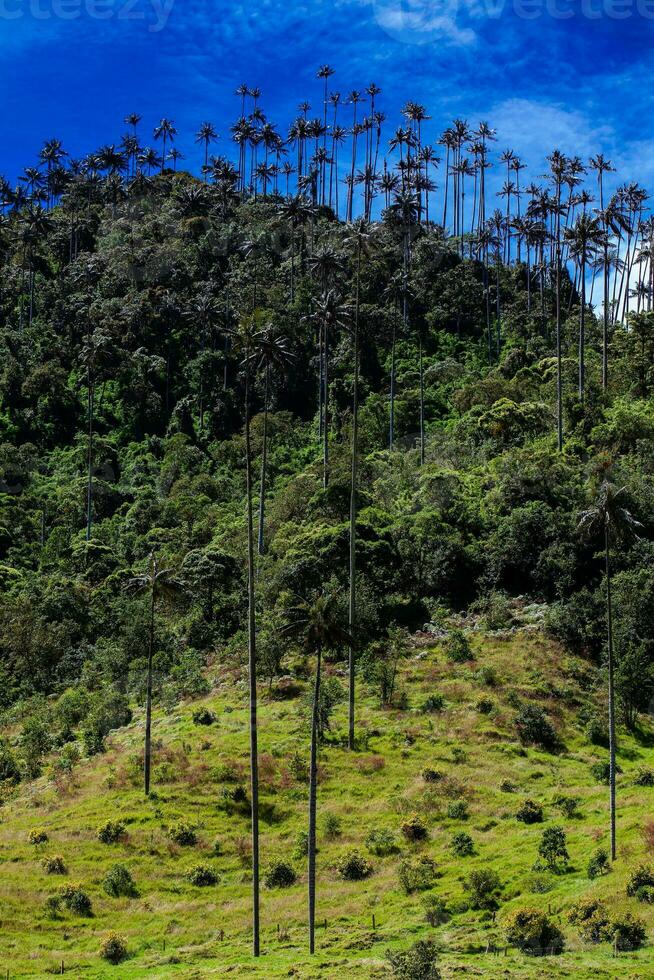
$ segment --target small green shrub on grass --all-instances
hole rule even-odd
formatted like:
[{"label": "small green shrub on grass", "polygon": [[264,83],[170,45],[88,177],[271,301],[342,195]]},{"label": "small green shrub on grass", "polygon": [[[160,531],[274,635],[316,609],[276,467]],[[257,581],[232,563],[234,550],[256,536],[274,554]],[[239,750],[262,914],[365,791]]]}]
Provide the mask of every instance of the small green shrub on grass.
[{"label": "small green shrub on grass", "polygon": [[559,955],[565,947],[565,941],[562,933],[543,911],[533,908],[514,909],[508,914],[504,922],[504,930],[507,942],[527,954],[534,955]]},{"label": "small green shrub on grass", "polygon": [[128,955],[128,949],[125,939],[116,932],[111,932],[104,940],[100,948],[100,957],[110,963],[116,965],[124,961]]},{"label": "small green shrub on grass", "polygon": [[645,944],[647,936],[645,925],[641,919],[629,913],[624,913],[611,920],[612,939],[618,951],[632,951],[638,949]]},{"label": "small green shrub on grass", "polygon": [[588,862],[587,869],[587,876],[592,880],[609,872],[610,868],[608,853],[605,848],[599,848],[592,855]]},{"label": "small green shrub on grass", "polygon": [[55,897],[67,910],[76,915],[83,917],[90,917],[92,914],[92,904],[89,897],[82,887],[81,883],[70,883],[61,888]]},{"label": "small green shrub on grass", "polygon": [[422,705],[421,710],[424,713],[438,713],[444,710],[445,706],[445,699],[441,694],[435,693],[426,698]]},{"label": "small green shrub on grass", "polygon": [[41,828],[31,830],[28,836],[28,840],[30,844],[36,846],[44,844],[49,841],[49,837],[46,831]]},{"label": "small green shrub on grass", "polygon": [[494,708],[494,704],[493,700],[487,697],[481,697],[476,703],[475,708],[477,712],[483,715],[488,715],[492,713]]},{"label": "small green shrub on grass", "polygon": [[396,835],[390,830],[384,828],[370,831],[366,838],[365,843],[368,850],[377,856],[385,856],[395,853],[399,850]]},{"label": "small green shrub on grass", "polygon": [[[593,779],[597,782],[605,785],[609,785],[610,777],[610,765],[609,761],[600,761],[591,765],[590,769]],[[616,764],[616,774],[621,774],[622,770],[620,766]]]},{"label": "small green shrub on grass", "polygon": [[556,751],[560,746],[558,735],[542,709],[537,705],[530,704],[522,707],[515,719],[514,723],[520,742],[525,745],[535,745],[549,751]]},{"label": "small green shrub on grass", "polygon": [[98,828],[97,833],[98,840],[105,844],[112,844],[123,840],[126,835],[126,829],[124,824],[120,821],[110,821],[106,822]]},{"label": "small green shrub on grass", "polygon": [[449,921],[450,917],[448,906],[442,897],[432,894],[426,894],[423,898],[421,903],[425,913],[425,919],[430,926],[436,927]]},{"label": "small green shrub on grass", "polygon": [[198,726],[211,726],[217,721],[217,717],[212,711],[205,707],[196,709],[193,713],[192,718],[193,723]]},{"label": "small green shrub on grass", "polygon": [[627,882],[626,892],[629,897],[635,897],[639,900],[643,900],[648,901],[649,892],[645,890],[654,888],[654,867],[645,865],[639,865],[630,875]]},{"label": "small green shrub on grass", "polygon": [[641,767],[636,770],[634,777],[634,785],[644,787],[650,787],[654,786],[654,770],[646,767]]},{"label": "small green shrub on grass", "polygon": [[440,980],[441,974],[436,965],[437,954],[435,944],[430,941],[419,940],[407,950],[402,952],[387,951],[386,956],[389,962],[393,977],[397,980]]},{"label": "small green shrub on grass", "polygon": [[342,824],[340,818],[335,813],[327,813],[324,818],[323,823],[323,831],[326,838],[332,840],[338,838],[342,833]]},{"label": "small green shrub on grass", "polygon": [[366,857],[359,852],[353,849],[342,855],[336,862],[336,869],[339,876],[345,880],[352,881],[358,881],[369,877],[373,870],[372,864],[368,861]]},{"label": "small green shrub on grass", "polygon": [[63,875],[67,874],[67,868],[63,856],[59,855],[52,855],[45,858],[42,863],[43,870],[50,875]]},{"label": "small green shrub on grass", "polygon": [[491,911],[497,909],[499,904],[498,899],[502,887],[499,877],[493,869],[480,868],[472,871],[464,881],[463,886],[469,897],[471,908],[478,910],[487,910]]},{"label": "small green shrub on grass", "polygon": [[270,864],[264,873],[264,882],[268,888],[287,888],[292,886],[297,881],[297,875],[295,870],[291,864],[282,860],[277,860]]},{"label": "small green shrub on grass", "polygon": [[579,800],[574,797],[570,797],[563,795],[556,795],[553,800],[553,804],[567,819],[573,819],[579,816]]},{"label": "small green shrub on grass", "polygon": [[526,799],[520,806],[516,813],[516,819],[521,822],[529,825],[537,823],[542,823],[543,819],[543,810],[541,805],[530,799]]},{"label": "small green shrub on grass", "polygon": [[193,885],[199,887],[206,887],[216,885],[219,880],[219,876],[211,866],[202,864],[197,864],[189,869],[186,874],[187,880]]},{"label": "small green shrub on grass", "polygon": [[472,855],[474,852],[474,843],[472,838],[467,832],[460,832],[455,834],[450,843],[451,849],[456,856],[462,857]]},{"label": "small green shrub on grass", "polygon": [[428,836],[428,829],[419,816],[414,814],[401,824],[401,831],[406,840],[413,843],[426,840]]},{"label": "small green shrub on grass", "polygon": [[105,876],[102,885],[104,891],[109,895],[113,897],[135,897],[138,893],[133,877],[127,868],[120,864],[115,864],[109,870]]},{"label": "small green shrub on grass", "polygon": [[[569,857],[565,831],[559,827],[548,827],[543,832],[538,851],[539,856],[546,868],[554,873],[563,873],[567,868]],[[538,866],[535,870],[539,870]]]},{"label": "small green shrub on grass", "polygon": [[469,811],[468,804],[463,800],[454,800],[448,804],[447,811],[447,816],[449,819],[462,820],[467,820],[469,816]]},{"label": "small green shrub on grass", "polygon": [[447,657],[451,662],[460,664],[468,662],[474,658],[472,647],[465,633],[461,630],[453,630],[450,635],[445,645],[445,652]]},{"label": "small green shrub on grass", "polygon": [[425,767],[422,771],[422,777],[424,781],[430,783],[434,783],[439,781],[443,778],[443,774],[441,771],[434,769],[430,767]]},{"label": "small green shrub on grass", "polygon": [[194,846],[197,842],[197,831],[194,825],[187,821],[179,821],[168,827],[168,837],[175,843],[181,846]]},{"label": "small green shrub on grass", "polygon": [[407,894],[411,894],[417,891],[424,891],[433,887],[436,881],[437,871],[435,862],[429,856],[424,855],[417,858],[402,861],[398,870],[400,885]]}]

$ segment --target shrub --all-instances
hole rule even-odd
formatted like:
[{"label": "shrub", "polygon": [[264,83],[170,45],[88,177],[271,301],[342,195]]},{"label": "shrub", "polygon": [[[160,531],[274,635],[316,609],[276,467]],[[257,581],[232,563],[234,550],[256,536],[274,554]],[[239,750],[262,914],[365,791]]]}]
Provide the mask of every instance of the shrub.
[{"label": "shrub", "polygon": [[452,631],[445,645],[445,652],[449,661],[456,663],[465,663],[475,658],[474,656],[470,642],[463,631],[458,629]]},{"label": "shrub", "polygon": [[194,711],[192,717],[193,723],[198,726],[211,726],[217,721],[217,717],[212,711],[205,707],[199,708]]},{"label": "shrub", "polygon": [[89,756],[104,751],[104,739],[111,731],[129,724],[133,718],[126,695],[115,691],[110,691],[97,695],[93,706],[82,728],[82,739],[85,750]]},{"label": "shrub", "polygon": [[559,739],[551,723],[541,708],[536,705],[524,705],[515,719],[515,726],[520,742],[527,745],[536,745],[550,751],[556,750],[559,746]]},{"label": "shrub", "polygon": [[440,980],[441,975],[436,965],[437,954],[435,944],[430,941],[419,940],[404,952],[397,952],[387,951],[386,956],[389,962],[393,976],[399,980]]},{"label": "shrub", "polygon": [[654,887],[654,868],[650,866],[640,865],[630,875],[627,883],[626,892],[629,897],[639,897],[641,889]]},{"label": "shrub", "polygon": [[368,850],[372,853],[378,856],[385,856],[397,852],[398,846],[395,834],[390,829],[379,829],[370,831],[366,838],[365,843]]},{"label": "shrub", "polygon": [[422,777],[424,781],[430,783],[434,783],[440,781],[443,777],[443,773],[438,770],[429,767],[425,767],[422,771]]},{"label": "shrub", "polygon": [[516,819],[528,825],[538,823],[542,823],[543,819],[543,810],[541,805],[530,799],[526,799],[516,812]]},{"label": "shrub", "polygon": [[609,737],[608,728],[605,720],[597,716],[593,716],[589,721],[585,730],[586,737],[590,744],[603,747],[608,748],[609,744]]},{"label": "shrub", "polygon": [[579,799],[562,795],[558,795],[554,797],[553,804],[563,815],[569,819],[572,819],[579,816]]},{"label": "shrub", "polygon": [[230,815],[234,813],[245,815],[249,814],[251,810],[249,798],[245,787],[241,785],[237,785],[232,788],[226,787],[222,788],[219,796],[218,807]]},{"label": "shrub", "polygon": [[587,876],[592,880],[609,872],[610,868],[609,860],[607,851],[603,848],[599,848],[592,855],[588,862],[587,869]]},{"label": "shrub", "polygon": [[556,925],[550,920],[546,914],[535,908],[514,909],[505,919],[504,928],[507,942],[528,954],[559,954],[563,951],[565,944],[563,935]]},{"label": "shrub", "polygon": [[49,837],[46,831],[41,828],[31,830],[28,836],[28,840],[30,844],[36,846],[44,844],[49,841]]},{"label": "shrub", "polygon": [[6,782],[11,785],[19,783],[21,779],[21,773],[19,765],[9,744],[5,739],[0,738],[0,784]]},{"label": "shrub", "polygon": [[340,818],[335,813],[326,813],[323,823],[323,832],[328,839],[334,839],[340,836],[342,832],[342,827]]},{"label": "shrub", "polygon": [[212,886],[218,883],[220,877],[210,865],[196,864],[187,871],[186,876],[187,880],[194,886],[203,887]]},{"label": "shrub", "polygon": [[126,829],[124,824],[120,821],[110,821],[106,822],[97,829],[97,837],[102,843],[111,844],[121,841],[126,836]]},{"label": "shrub", "polygon": [[638,949],[646,942],[646,930],[643,921],[630,913],[626,913],[611,920],[611,924],[612,938],[617,949],[621,951],[629,951]]},{"label": "shrub", "polygon": [[474,852],[474,843],[472,837],[465,832],[460,832],[455,834],[451,841],[450,846],[455,855],[461,857],[472,855]]},{"label": "shrub", "polygon": [[493,687],[497,686],[497,678],[495,670],[489,666],[483,666],[478,669],[473,676],[477,682],[486,686]]},{"label": "shrub", "polygon": [[481,697],[476,703],[475,707],[478,713],[483,715],[487,715],[491,714],[494,708],[494,704],[493,700],[487,697]]},{"label": "shrub", "polygon": [[428,894],[423,897],[422,904],[425,911],[425,919],[430,926],[436,927],[448,921],[450,917],[447,905],[443,898],[432,894]]},{"label": "shrub", "polygon": [[307,831],[300,831],[297,836],[296,839],[293,853],[295,858],[305,858],[308,854],[308,844],[309,840]]},{"label": "shrub", "polygon": [[463,886],[465,891],[469,893],[471,908],[478,910],[495,910],[498,906],[498,896],[502,886],[499,877],[496,872],[490,869],[476,869],[466,878]]},{"label": "shrub", "polygon": [[654,786],[654,770],[644,767],[640,767],[636,772],[634,776],[634,785],[645,787],[650,787]]},{"label": "shrub", "polygon": [[127,958],[128,954],[127,944],[123,937],[113,931],[104,940],[100,948],[100,956],[107,961],[113,964],[118,964],[122,962]]},{"label": "shrub", "polygon": [[371,864],[366,857],[355,850],[350,850],[341,856],[336,863],[336,869],[338,873],[343,879],[353,881],[363,880],[371,874],[373,869]]},{"label": "shrub", "polygon": [[553,872],[557,873],[566,869],[569,859],[569,855],[567,849],[567,841],[565,831],[559,827],[551,827],[544,830],[540,841],[538,853],[545,863],[546,867]]},{"label": "shrub", "polygon": [[132,876],[128,869],[124,866],[120,864],[115,864],[109,870],[105,876],[102,885],[104,891],[109,895],[113,897],[133,897],[138,894],[136,886]]},{"label": "shrub", "polygon": [[197,832],[194,825],[187,821],[182,820],[171,825],[168,829],[168,837],[175,843],[181,846],[194,846],[197,842]]},{"label": "shrub", "polygon": [[435,862],[429,856],[424,855],[414,859],[407,859],[401,863],[398,872],[399,881],[407,895],[417,891],[424,891],[434,887],[437,875]]},{"label": "shrub", "polygon": [[80,883],[71,883],[61,888],[58,893],[58,897],[61,903],[71,912],[77,915],[87,917],[92,915],[92,904],[90,898],[83,889]]},{"label": "shrub", "polygon": [[424,713],[438,713],[444,710],[445,704],[445,699],[441,694],[435,693],[426,698],[422,705],[421,710]]},{"label": "shrub", "polygon": [[268,888],[286,888],[292,886],[296,881],[297,875],[292,865],[282,860],[277,860],[268,866],[264,874],[264,882]]},{"label": "shrub", "polygon": [[[609,785],[610,779],[610,763],[607,761],[600,761],[591,765],[590,770],[592,775],[596,782],[601,783],[605,785]],[[622,773],[622,768],[618,765],[616,765],[616,774]]]},{"label": "shrub", "polygon": [[428,832],[427,828],[420,818],[414,814],[401,824],[401,832],[406,839],[411,842],[417,842],[426,840],[428,836]]},{"label": "shrub", "polygon": [[45,858],[42,863],[43,870],[48,874],[55,875],[63,875],[67,874],[67,868],[63,856],[59,855],[52,855]]},{"label": "shrub", "polygon": [[464,750],[459,747],[455,747],[452,751],[452,760],[454,764],[464,764],[467,760],[467,754]]},{"label": "shrub", "polygon": [[456,800],[448,803],[447,813],[447,817],[451,819],[462,820],[467,820],[469,815],[468,804],[463,800]]},{"label": "shrub", "polygon": [[581,938],[587,942],[597,943],[611,940],[611,931],[609,917],[604,903],[598,899],[588,898],[583,899],[571,906],[567,913],[568,921],[577,928]]}]

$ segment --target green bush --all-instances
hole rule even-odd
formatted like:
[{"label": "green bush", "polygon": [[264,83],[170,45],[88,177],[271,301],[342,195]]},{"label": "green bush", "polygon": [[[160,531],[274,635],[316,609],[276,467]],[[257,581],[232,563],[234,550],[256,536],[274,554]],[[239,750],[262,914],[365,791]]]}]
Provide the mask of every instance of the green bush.
[{"label": "green bush", "polygon": [[5,782],[13,786],[21,781],[21,774],[20,767],[9,744],[4,738],[0,738],[0,784]]},{"label": "green bush", "polygon": [[654,786],[654,770],[646,767],[641,767],[636,770],[634,777],[634,785],[645,787],[650,787]]},{"label": "green bush", "polygon": [[368,850],[372,853],[378,856],[384,856],[389,855],[398,851],[398,846],[396,836],[390,829],[377,829],[369,832],[366,838],[365,843]]},{"label": "green bush", "polygon": [[481,697],[476,703],[475,707],[477,712],[483,715],[487,715],[491,714],[494,708],[494,704],[493,700],[487,697]]},{"label": "green bush", "polygon": [[472,855],[474,852],[474,843],[472,837],[465,832],[460,832],[455,834],[450,843],[450,847],[455,855],[461,857]]},{"label": "green bush", "polygon": [[639,897],[641,889],[654,887],[654,867],[645,865],[639,865],[630,875],[627,882],[626,892],[629,897]]},{"label": "green bush", "polygon": [[63,856],[59,855],[52,855],[43,859],[42,866],[46,874],[55,875],[63,875],[67,874],[67,868]]},{"label": "green bush", "polygon": [[47,843],[49,840],[49,835],[43,828],[38,828],[31,831],[28,836],[28,840],[31,845],[38,846]]},{"label": "green bush", "polygon": [[418,842],[426,840],[428,836],[428,829],[419,816],[414,814],[401,824],[401,832],[408,842]]},{"label": "green bush", "polygon": [[324,818],[323,823],[323,831],[326,838],[331,840],[338,838],[342,832],[342,826],[340,818],[335,813],[327,813]]},{"label": "green bush", "polygon": [[569,855],[567,849],[567,841],[565,831],[559,827],[552,827],[544,829],[541,839],[538,852],[546,867],[551,871],[555,873],[559,873],[566,870],[569,859]]},{"label": "green bush", "polygon": [[404,952],[395,952],[388,950],[386,956],[391,968],[392,976],[398,980],[440,980],[441,975],[436,965],[437,955],[435,944],[430,941],[419,940]]},{"label": "green bush", "polygon": [[422,898],[422,903],[425,913],[425,919],[430,926],[436,927],[447,922],[450,917],[448,906],[442,897],[432,894],[427,894]]},{"label": "green bush", "polygon": [[449,803],[447,809],[447,816],[449,819],[462,820],[467,820],[469,816],[468,804],[463,800],[456,800]]},{"label": "green bush", "polygon": [[514,909],[508,914],[504,922],[504,931],[508,943],[516,947],[525,953],[533,955],[551,954],[558,955],[563,951],[565,944],[563,934],[544,912],[534,908]]},{"label": "green bush", "polygon": [[193,723],[198,726],[211,726],[217,721],[217,717],[212,711],[205,707],[199,708],[194,711],[192,717]]},{"label": "green bush", "polygon": [[516,813],[516,819],[528,825],[538,823],[542,823],[543,819],[543,810],[541,805],[530,799],[526,799],[520,806]]},{"label": "green bush", "polygon": [[109,870],[105,876],[102,885],[104,891],[109,895],[113,897],[134,897],[138,894],[136,886],[132,876],[128,869],[124,866],[120,864],[115,864]]},{"label": "green bush", "polygon": [[596,943],[610,941],[612,933],[608,913],[604,902],[598,899],[587,898],[579,901],[570,907],[567,913],[568,921],[577,928],[580,936],[586,942]]},{"label": "green bush", "polygon": [[587,869],[587,876],[592,880],[609,872],[610,868],[608,853],[605,848],[599,848],[592,855],[588,862]]},{"label": "green bush", "polygon": [[609,744],[609,738],[608,727],[605,719],[594,715],[589,721],[586,726],[585,732],[588,742],[593,745],[608,748]]},{"label": "green bush", "polygon": [[425,767],[422,771],[422,777],[424,781],[430,783],[434,783],[440,781],[443,777],[443,773],[430,767]]},{"label": "green bush", "polygon": [[70,883],[59,890],[56,897],[69,911],[82,917],[88,917],[92,915],[92,904],[89,897],[82,887],[80,883]]},{"label": "green bush", "polygon": [[359,852],[353,849],[340,856],[335,865],[337,872],[344,880],[355,881],[362,880],[370,876],[373,870],[371,863]]},{"label": "green bush", "polygon": [[559,740],[555,730],[542,709],[536,705],[529,704],[522,707],[515,719],[515,726],[520,742],[526,745],[535,745],[550,751],[556,751],[560,746]]},{"label": "green bush", "polygon": [[126,836],[126,829],[124,824],[120,821],[110,821],[106,822],[98,828],[97,837],[102,843],[111,844],[121,841]]},{"label": "green bush", "polygon": [[424,713],[439,713],[445,709],[445,699],[441,694],[435,693],[426,698],[422,705],[421,710]]},{"label": "green bush", "polygon": [[87,755],[93,755],[104,751],[104,740],[109,733],[130,723],[132,719],[132,714],[126,695],[112,690],[96,696],[92,707],[82,728],[82,739]]},{"label": "green bush", "polygon": [[100,948],[100,956],[108,962],[116,965],[124,961],[128,955],[128,950],[126,942],[124,938],[115,932],[111,932],[104,940]]},{"label": "green bush", "polygon": [[294,857],[299,859],[307,857],[309,840],[307,831],[300,831],[296,837],[293,853]]},{"label": "green bush", "polygon": [[463,630],[452,630],[445,645],[445,652],[448,659],[454,663],[467,663],[475,657],[469,640]]},{"label": "green bush", "polygon": [[638,949],[645,944],[647,936],[645,925],[642,920],[630,913],[625,913],[611,920],[612,939],[616,947],[620,951],[630,951]]},{"label": "green bush", "polygon": [[414,859],[408,859],[401,862],[398,872],[399,881],[403,889],[408,895],[418,891],[424,891],[433,887],[436,881],[437,871],[435,862],[425,854]]},{"label": "green bush", "polygon": [[219,876],[211,866],[202,864],[197,864],[189,869],[186,873],[186,878],[192,885],[200,887],[206,887],[216,885],[219,880]]},{"label": "green bush", "polygon": [[195,826],[189,822],[181,820],[171,825],[168,829],[168,837],[175,843],[181,846],[194,846],[197,842],[197,832]]},{"label": "green bush", "polygon": [[[609,785],[610,779],[610,765],[609,761],[600,761],[591,765],[590,770],[593,777],[596,782],[606,785]],[[618,765],[616,765],[616,775],[622,773],[622,768]]]},{"label": "green bush", "polygon": [[499,877],[494,870],[481,868],[471,872],[464,881],[463,887],[470,897],[470,904],[473,909],[480,910],[495,910],[498,906],[498,897],[502,887]]},{"label": "green bush", "polygon": [[569,819],[572,819],[579,816],[579,800],[576,798],[563,795],[556,795],[553,800],[553,804],[563,815]]},{"label": "green bush", "polygon": [[264,882],[268,888],[287,888],[295,884],[297,877],[296,871],[291,864],[282,860],[277,860],[269,865],[264,874]]}]

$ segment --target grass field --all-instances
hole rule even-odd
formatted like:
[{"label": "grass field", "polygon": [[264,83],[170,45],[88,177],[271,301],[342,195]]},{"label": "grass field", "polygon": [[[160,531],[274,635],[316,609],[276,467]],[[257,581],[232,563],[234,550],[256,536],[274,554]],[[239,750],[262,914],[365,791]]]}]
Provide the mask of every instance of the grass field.
[{"label": "grass field", "polygon": [[[140,787],[141,718],[109,739],[107,753],[80,763],[66,782],[47,775],[23,787],[0,811],[0,976],[43,977],[60,972],[77,977],[135,977],[370,978],[388,976],[385,950],[406,947],[419,938],[432,938],[439,948],[442,977],[531,978],[654,977],[654,945],[614,957],[609,944],[585,946],[565,918],[565,909],[582,896],[600,895],[612,909],[640,915],[654,939],[654,907],[626,897],[625,884],[630,870],[649,859],[641,831],[652,811],[654,788],[634,786],[633,773],[640,766],[654,766],[654,731],[646,727],[635,737],[621,732],[617,863],[611,873],[590,882],[585,869],[592,851],[607,843],[608,790],[591,776],[590,763],[607,758],[607,750],[591,745],[576,720],[579,710],[602,693],[592,689],[593,667],[566,655],[536,630],[473,638],[475,661],[452,665],[438,645],[419,644],[404,667],[399,686],[407,708],[381,711],[375,692],[360,688],[361,749],[352,755],[342,745],[346,707],[339,705],[320,761],[318,885],[318,953],[307,956],[305,868],[297,837],[306,827],[307,787],[302,775],[309,747],[301,692],[261,691],[262,863],[288,858],[297,869],[297,883],[288,889],[262,889],[262,957],[254,962],[249,953],[248,813],[225,810],[224,793],[247,781],[247,691],[240,671],[217,671],[210,697],[155,714],[155,795],[147,802]],[[506,947],[501,923],[509,910],[523,905],[547,909],[566,934],[566,951],[558,957],[530,958]],[[429,855],[437,864],[435,891],[449,906],[450,919],[435,928],[426,923],[422,894],[406,894],[397,877],[400,863],[413,853]],[[517,701],[540,703],[550,715],[565,745],[560,755],[520,746],[513,725]],[[498,915],[467,909],[463,882],[471,870],[482,866],[496,869],[503,884]],[[564,826],[571,864],[566,874],[535,874],[533,868],[543,827]],[[80,882],[92,900],[92,915],[84,918],[63,910],[53,919],[45,901],[68,881]],[[139,891],[135,898],[111,898],[101,887],[105,873],[117,862],[130,869]],[[333,866],[353,846],[370,858],[374,872],[364,881],[343,881]],[[371,830],[385,828],[396,833],[400,852],[381,857],[368,854],[364,841]],[[98,955],[103,938],[114,929],[126,939],[130,958],[115,967]],[[399,831],[403,820],[416,813],[430,830],[427,842],[409,844]],[[514,818],[519,804],[528,797],[544,805],[544,824],[524,825]],[[184,875],[197,863],[210,864],[220,876],[217,885],[197,888]],[[167,828],[182,819],[197,827],[197,844],[185,847],[171,841]],[[99,842],[96,829],[109,818],[125,823],[125,839],[111,845]],[[462,829],[474,839],[474,854],[456,858],[449,842]],[[579,816],[567,820],[553,805],[557,793],[578,798]],[[45,873],[43,860],[60,853],[69,872],[66,877]],[[193,712],[205,705],[217,715],[213,726],[194,725]],[[465,799],[470,813],[465,821],[446,816],[450,802]],[[445,709],[434,714],[420,710],[427,695],[443,694]],[[329,837],[323,831],[328,813],[340,820],[341,834]],[[443,774],[437,782],[426,782],[422,774],[426,766]],[[43,829],[49,841],[31,845],[30,832]],[[496,680],[489,686],[477,671],[492,667]],[[493,701],[489,714],[479,710],[481,697]]]}]

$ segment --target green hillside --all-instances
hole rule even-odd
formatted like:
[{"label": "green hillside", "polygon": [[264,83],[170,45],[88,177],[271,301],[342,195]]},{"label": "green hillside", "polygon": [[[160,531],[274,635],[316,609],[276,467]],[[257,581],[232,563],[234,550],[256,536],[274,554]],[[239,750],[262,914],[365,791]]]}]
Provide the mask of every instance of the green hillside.
[{"label": "green hillside", "polygon": [[[0,829],[2,916],[1,955],[12,976],[38,977],[58,972],[62,960],[67,974],[83,977],[122,976],[385,977],[385,951],[428,937],[437,943],[443,976],[528,977],[647,977],[654,972],[652,947],[613,956],[610,943],[584,944],[565,913],[578,898],[602,897],[612,913],[633,912],[654,928],[654,908],[625,895],[628,874],[649,857],[642,834],[651,814],[653,788],[633,785],[636,772],[654,764],[653,729],[648,726],[619,741],[619,859],[613,870],[591,882],[587,874],[588,859],[608,838],[607,790],[590,772],[591,763],[606,760],[606,751],[591,744],[577,719],[600,701],[596,671],[588,662],[568,656],[534,626],[495,633],[471,632],[471,660],[458,664],[447,657],[447,645],[423,635],[414,638],[397,682],[396,707],[381,710],[375,688],[362,686],[360,708],[361,744],[353,755],[344,746],[345,708],[338,706],[320,756],[318,866],[318,953],[313,962],[307,957],[305,860],[298,837],[306,830],[306,767],[308,736],[301,685],[282,682],[261,695],[262,852],[264,867],[279,859],[291,862],[299,877],[290,888],[264,888],[262,904],[262,958],[256,966],[250,955],[248,843],[249,814],[233,802],[234,788],[247,786],[248,759],[246,678],[242,671],[216,666],[211,672],[211,693],[168,712],[155,712],[154,796],[146,803],[141,787],[142,716],[110,739],[105,755],[77,763],[68,775],[47,770],[3,808]],[[503,925],[510,910],[527,906],[547,910],[564,931],[567,950],[562,956],[538,960],[506,948]],[[556,754],[519,743],[514,722],[524,704],[541,705],[563,742]],[[501,881],[498,914],[472,909],[464,883],[471,870],[493,868]],[[543,829],[563,826],[571,862],[563,874],[533,870]],[[92,915],[80,917],[64,909],[51,919],[45,901],[68,881],[79,882],[92,901]],[[400,881],[400,866],[426,856],[436,862],[431,890],[407,894]],[[105,875],[117,863],[129,869],[139,893],[134,897],[112,897],[103,890]],[[126,938],[130,958],[116,968],[102,963],[98,949],[111,929]],[[372,864],[372,873],[362,881],[345,881],[338,873],[339,860],[354,848]],[[209,865],[219,876],[216,885],[195,886],[184,876],[197,864]],[[387,831],[396,852],[379,857],[365,845],[371,832]],[[172,842],[168,831],[181,820],[196,828],[197,844],[184,846]],[[543,806],[543,823],[523,824],[514,815],[527,798]],[[108,819],[124,823],[125,837],[108,845],[97,840],[97,831]],[[426,922],[425,895],[443,898],[446,922],[432,926]],[[426,826],[427,840],[411,843],[400,830],[414,814]],[[452,838],[463,831],[473,839],[474,853],[459,858],[452,851]],[[42,862],[55,854],[64,857],[66,877],[46,874]],[[572,818],[561,811],[557,795],[578,800],[578,811]],[[211,725],[194,724],[203,707],[216,717]],[[28,840],[33,831],[46,832],[48,841],[34,846]],[[437,693],[443,697],[439,711],[424,710]],[[341,670],[332,664],[326,674],[337,678]]]}]

